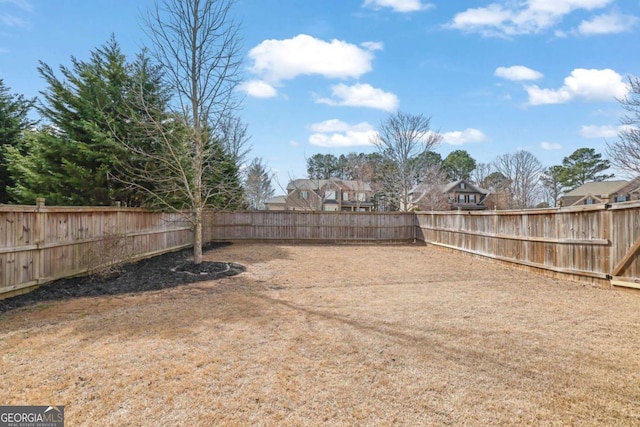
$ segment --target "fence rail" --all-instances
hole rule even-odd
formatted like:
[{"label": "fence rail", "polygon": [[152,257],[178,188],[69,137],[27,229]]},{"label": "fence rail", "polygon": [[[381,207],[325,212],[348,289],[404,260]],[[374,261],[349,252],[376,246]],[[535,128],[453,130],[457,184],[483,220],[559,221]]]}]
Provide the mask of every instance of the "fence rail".
[{"label": "fence rail", "polygon": [[640,201],[590,206],[518,211],[442,212],[420,212],[416,214],[419,229],[417,237],[425,242],[563,275],[567,275],[597,283],[610,283],[621,286],[640,287]]},{"label": "fence rail", "polygon": [[95,208],[28,206],[2,206],[0,210],[0,298],[23,292],[41,284],[61,278],[82,274],[112,263],[132,260],[186,247],[192,244],[192,233],[188,222],[179,214],[152,212],[141,209],[123,208]]},{"label": "fence rail", "polygon": [[[203,241],[282,241],[295,243],[314,242],[409,242],[417,240],[557,274],[595,282],[640,288],[640,201],[578,208],[514,211],[385,213],[284,211],[228,212],[206,212]],[[0,298],[27,291],[31,288],[56,279],[85,273],[102,264],[145,257],[190,246],[194,242],[190,226],[182,215],[127,208],[46,207],[42,206],[0,206]]]},{"label": "fence rail", "polygon": [[254,211],[250,212],[221,212],[211,216],[207,221],[210,232],[211,240],[254,240],[304,242],[405,242],[415,240],[415,216],[411,213],[387,213],[296,211]]},{"label": "fence rail", "polygon": [[[25,292],[36,286],[58,279],[86,273],[109,264],[138,259],[191,246],[193,242],[191,227],[182,215],[129,208],[109,208],[24,206],[1,206],[0,211],[0,299]],[[305,242],[393,242],[412,241],[415,237],[415,218],[412,214],[390,213],[365,214],[359,213],[279,211],[259,211],[255,212],[206,212],[203,230],[203,241],[250,240]]]}]

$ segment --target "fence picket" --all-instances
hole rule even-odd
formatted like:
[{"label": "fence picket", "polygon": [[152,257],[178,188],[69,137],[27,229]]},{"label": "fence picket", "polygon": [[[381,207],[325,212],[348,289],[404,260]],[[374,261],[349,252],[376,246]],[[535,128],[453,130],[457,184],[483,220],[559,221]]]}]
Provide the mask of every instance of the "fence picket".
[{"label": "fence picket", "polygon": [[[287,211],[206,212],[203,241],[273,241],[297,243],[316,242],[333,243],[356,242],[383,243],[421,241],[557,274],[595,282],[640,287],[640,201],[578,208],[514,211],[388,213]],[[107,239],[122,238],[126,250],[122,251],[127,261],[191,246],[193,239],[190,223],[181,215],[130,208],[46,207],[40,204],[36,206],[0,206],[0,299],[56,279],[85,273],[91,268],[89,255],[102,256],[98,252]]]}]

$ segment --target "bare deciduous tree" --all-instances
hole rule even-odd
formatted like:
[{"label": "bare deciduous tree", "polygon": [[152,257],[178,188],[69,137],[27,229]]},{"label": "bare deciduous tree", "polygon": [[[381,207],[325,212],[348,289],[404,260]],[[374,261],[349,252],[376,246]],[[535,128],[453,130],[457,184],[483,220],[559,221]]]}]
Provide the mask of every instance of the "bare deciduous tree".
[{"label": "bare deciduous tree", "polygon": [[267,170],[266,166],[262,162],[262,158],[255,158],[247,169],[245,176],[245,195],[250,209],[259,210],[264,209],[266,201],[274,196],[274,190],[271,184],[271,179],[272,177]]},{"label": "bare deciduous tree", "polygon": [[430,130],[430,119],[420,114],[415,115],[398,112],[388,116],[381,124],[373,142],[384,159],[396,167],[386,169],[389,171],[384,178],[389,189],[393,191],[398,199],[399,209],[405,211],[410,208],[410,191],[416,183],[415,179],[423,168],[423,163],[415,160],[424,157],[424,153],[430,150],[438,144],[442,138],[439,133]]},{"label": "bare deciduous tree", "polygon": [[[194,260],[196,264],[202,262],[202,225],[204,208],[219,199],[229,183],[225,176],[222,143],[218,138],[225,133],[225,125],[239,105],[235,91],[240,82],[240,45],[239,28],[232,15],[233,0],[157,0],[145,19],[146,29],[153,45],[152,53],[165,73],[165,84],[173,95],[172,103],[174,110],[170,116],[144,113],[150,140],[145,146],[136,146],[134,153],[141,167],[135,173],[139,179],[128,178],[134,185],[150,194],[158,204],[176,209],[175,198],[178,193],[188,212],[187,218],[192,224],[194,236]],[[132,111],[144,111],[145,95],[142,90]],[[153,182],[153,186],[146,186],[145,182]]]},{"label": "bare deciduous tree", "polygon": [[423,182],[417,188],[412,201],[413,207],[421,210],[436,211],[449,210],[450,206],[448,202],[448,196],[443,192],[448,180],[448,176],[446,171],[439,165],[432,165],[423,170]]},{"label": "bare deciduous tree", "polygon": [[475,184],[482,186],[484,182],[489,175],[494,172],[492,164],[488,163],[478,163],[472,173],[471,178]]},{"label": "bare deciduous tree", "polygon": [[225,150],[236,164],[241,165],[247,161],[247,157],[251,149],[249,142],[248,128],[247,124],[242,121],[240,117],[233,115],[228,115],[221,120],[218,127],[218,136],[222,143]]},{"label": "bare deciduous tree", "polygon": [[543,167],[540,161],[532,154],[523,150],[511,153],[500,156],[494,161],[494,169],[508,179],[509,183],[509,193],[512,197],[507,206],[509,209],[525,209],[534,207],[540,198],[540,176]]},{"label": "bare deciduous tree", "polygon": [[607,143],[607,154],[616,168],[631,176],[635,176],[640,174],[640,77],[631,77],[629,80],[629,94],[623,99],[619,100],[624,109],[628,112],[621,120],[623,127],[619,133],[617,142]]}]

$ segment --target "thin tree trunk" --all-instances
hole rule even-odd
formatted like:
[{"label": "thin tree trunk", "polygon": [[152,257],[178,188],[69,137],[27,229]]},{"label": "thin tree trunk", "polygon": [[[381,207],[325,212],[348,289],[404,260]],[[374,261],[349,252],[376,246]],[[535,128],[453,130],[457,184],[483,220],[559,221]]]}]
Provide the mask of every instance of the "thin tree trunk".
[{"label": "thin tree trunk", "polygon": [[193,260],[195,264],[200,264],[202,261],[202,248],[203,244],[202,233],[202,224],[203,220],[202,209],[196,209],[194,217],[194,237],[193,256]]}]

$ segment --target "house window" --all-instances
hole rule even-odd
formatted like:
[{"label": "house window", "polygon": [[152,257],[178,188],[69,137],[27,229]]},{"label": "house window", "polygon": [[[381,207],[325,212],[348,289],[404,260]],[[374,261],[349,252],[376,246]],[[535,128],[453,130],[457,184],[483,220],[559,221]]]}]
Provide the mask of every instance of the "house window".
[{"label": "house window", "polygon": [[459,194],[457,197],[457,202],[461,204],[476,203],[476,195],[474,194]]},{"label": "house window", "polygon": [[614,201],[615,202],[624,202],[629,200],[630,199],[626,196],[615,196]]},{"label": "house window", "polygon": [[299,191],[299,198],[305,200],[309,199],[308,198],[308,192],[306,191]]},{"label": "house window", "polygon": [[334,190],[328,190],[325,192],[325,196],[327,200],[336,200],[336,191]]},{"label": "house window", "polygon": [[585,204],[587,205],[591,205],[596,204],[596,201],[592,198],[589,198],[585,199]]},{"label": "house window", "polygon": [[365,194],[366,193],[361,192],[357,193],[357,201],[362,202],[366,201],[366,197]]},{"label": "house window", "polygon": [[465,183],[463,182],[462,181],[459,185],[460,190],[461,189],[465,189],[466,187]]},{"label": "house window", "polygon": [[342,196],[343,201],[348,201],[349,199],[349,194],[348,192],[344,192],[343,191]]}]

